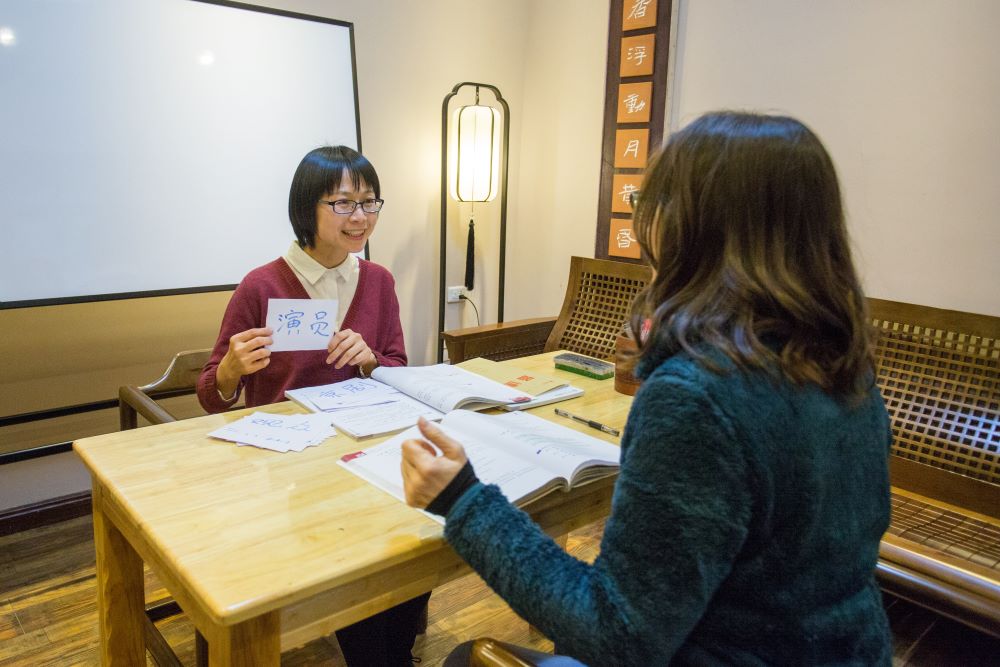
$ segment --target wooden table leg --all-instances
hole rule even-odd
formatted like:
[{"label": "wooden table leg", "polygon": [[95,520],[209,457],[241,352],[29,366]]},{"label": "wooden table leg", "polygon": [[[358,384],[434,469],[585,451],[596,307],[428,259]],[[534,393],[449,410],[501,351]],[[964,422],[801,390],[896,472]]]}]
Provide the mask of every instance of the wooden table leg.
[{"label": "wooden table leg", "polygon": [[233,626],[216,628],[209,640],[209,666],[214,667],[278,667],[280,663],[280,620],[278,612],[272,612]]},{"label": "wooden table leg", "polygon": [[127,665],[145,666],[144,609],[143,564],[141,559],[122,534],[103,512],[103,493],[99,484],[95,482],[93,488],[93,519],[96,555],[96,575],[98,594],[98,609],[102,665],[108,666]]}]

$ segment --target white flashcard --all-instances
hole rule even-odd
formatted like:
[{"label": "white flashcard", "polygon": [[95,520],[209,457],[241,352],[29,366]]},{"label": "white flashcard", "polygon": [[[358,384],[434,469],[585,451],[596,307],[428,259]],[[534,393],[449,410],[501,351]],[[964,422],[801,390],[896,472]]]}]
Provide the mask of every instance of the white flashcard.
[{"label": "white flashcard", "polygon": [[268,308],[266,316],[266,325],[272,329],[273,343],[270,348],[272,352],[326,349],[330,338],[338,329],[338,301],[334,299],[277,299],[273,298],[268,300]]}]

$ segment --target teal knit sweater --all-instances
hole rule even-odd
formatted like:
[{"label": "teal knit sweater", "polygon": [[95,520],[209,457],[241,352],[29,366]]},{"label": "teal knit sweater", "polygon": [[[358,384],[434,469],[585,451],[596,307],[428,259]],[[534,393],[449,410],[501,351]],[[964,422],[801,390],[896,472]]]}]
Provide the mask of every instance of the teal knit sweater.
[{"label": "teal knit sweater", "polygon": [[622,441],[621,469],[598,558],[591,566],[568,555],[493,487],[478,483],[463,494],[447,514],[445,536],[454,548],[515,611],[555,641],[557,651],[592,665],[737,664],[744,665],[891,664],[891,640],[874,575],[879,540],[889,521],[888,455],[889,427],[884,403],[875,387],[859,405],[846,405],[814,387],[798,387],[762,373],[710,372],[682,353],[664,361],[647,376],[633,403]]}]

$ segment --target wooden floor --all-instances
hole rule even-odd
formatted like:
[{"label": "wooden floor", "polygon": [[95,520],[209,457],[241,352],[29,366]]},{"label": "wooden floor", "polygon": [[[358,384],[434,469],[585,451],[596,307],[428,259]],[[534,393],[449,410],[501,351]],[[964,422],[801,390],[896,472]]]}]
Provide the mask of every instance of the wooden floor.
[{"label": "wooden floor", "polygon": [[[92,522],[85,517],[0,538],[0,666],[98,665]],[[483,635],[548,651],[553,645],[519,618],[473,574],[435,590],[430,603],[428,634],[419,638],[414,653],[422,658],[421,667],[438,665],[456,643]],[[894,666],[950,665],[984,665],[1000,663],[1000,642],[899,600],[887,600],[887,609],[895,636]],[[337,647],[321,639],[283,655],[282,665],[339,667],[343,662]],[[185,665],[194,665],[193,627],[182,615],[158,622],[158,626]],[[566,548],[579,557],[591,561],[596,555],[602,526],[596,525],[571,535]],[[166,594],[151,574],[147,573],[147,599],[159,599]]]}]

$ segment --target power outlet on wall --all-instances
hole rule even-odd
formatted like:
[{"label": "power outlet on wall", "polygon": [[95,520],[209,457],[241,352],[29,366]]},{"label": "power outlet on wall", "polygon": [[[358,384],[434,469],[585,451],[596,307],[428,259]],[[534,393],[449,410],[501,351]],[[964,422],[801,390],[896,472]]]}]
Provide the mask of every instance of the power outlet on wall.
[{"label": "power outlet on wall", "polygon": [[466,289],[464,285],[458,286],[451,286],[447,288],[446,297],[446,303],[458,303],[461,299],[462,296],[466,295]]}]

